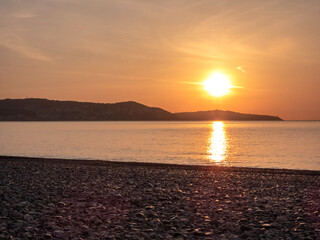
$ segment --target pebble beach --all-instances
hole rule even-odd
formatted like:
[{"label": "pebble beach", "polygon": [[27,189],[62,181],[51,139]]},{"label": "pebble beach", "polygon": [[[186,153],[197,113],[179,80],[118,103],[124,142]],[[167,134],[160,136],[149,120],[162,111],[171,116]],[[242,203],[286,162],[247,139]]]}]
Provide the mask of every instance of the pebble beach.
[{"label": "pebble beach", "polygon": [[320,239],[320,171],[286,170],[221,167],[209,167],[142,163],[132,163],[80,160],[48,159],[1,156],[0,164],[0,239],[125,239],[269,239]]}]

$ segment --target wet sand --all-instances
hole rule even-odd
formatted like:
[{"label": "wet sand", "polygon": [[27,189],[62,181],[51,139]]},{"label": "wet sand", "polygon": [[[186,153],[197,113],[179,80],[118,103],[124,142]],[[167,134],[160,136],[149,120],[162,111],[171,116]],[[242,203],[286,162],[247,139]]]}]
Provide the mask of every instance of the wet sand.
[{"label": "wet sand", "polygon": [[307,171],[216,167],[184,166],[174,165],[75,160],[25,158],[1,156],[0,164],[0,239],[320,239],[320,171]]}]

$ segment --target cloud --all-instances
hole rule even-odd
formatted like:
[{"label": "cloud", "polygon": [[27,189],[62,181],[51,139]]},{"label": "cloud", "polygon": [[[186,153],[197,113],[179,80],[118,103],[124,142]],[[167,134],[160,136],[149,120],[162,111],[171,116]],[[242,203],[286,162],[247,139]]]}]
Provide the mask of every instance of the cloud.
[{"label": "cloud", "polygon": [[38,15],[35,14],[30,12],[17,12],[19,13],[15,13],[12,15],[15,19],[16,18],[24,19],[37,17]]},{"label": "cloud", "polygon": [[46,54],[42,53],[42,51],[34,47],[30,46],[26,44],[21,41],[13,39],[7,39],[4,38],[0,39],[0,46],[4,47],[21,55],[24,57],[37,60],[44,61],[51,61],[52,59],[48,56]]},{"label": "cloud", "polygon": [[244,68],[243,66],[237,66],[236,69],[244,73],[248,73],[247,72]]},{"label": "cloud", "polygon": [[77,71],[62,71],[59,73],[72,75],[87,76],[91,76],[100,77],[108,79],[113,78],[111,79],[116,79],[133,80],[137,80],[146,79],[146,78],[139,76],[138,77],[118,74],[117,75],[113,74],[107,74],[95,72],[91,72]]},{"label": "cloud", "polygon": [[21,56],[25,58],[42,61],[51,61],[52,59],[38,47],[42,42],[36,41],[34,36],[41,36],[41,33],[37,32],[35,28],[32,28],[37,20],[38,16],[35,11],[30,6],[20,5],[12,5],[8,3],[7,5],[4,5],[2,10],[0,10],[0,22],[3,24],[0,24],[0,46],[16,53]]}]

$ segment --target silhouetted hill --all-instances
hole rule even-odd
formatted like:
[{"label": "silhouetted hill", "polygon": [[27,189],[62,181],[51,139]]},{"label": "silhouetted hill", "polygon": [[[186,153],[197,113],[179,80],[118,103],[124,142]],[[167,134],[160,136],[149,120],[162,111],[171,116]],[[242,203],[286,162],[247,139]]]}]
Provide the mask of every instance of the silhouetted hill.
[{"label": "silhouetted hill", "polygon": [[175,116],[176,114],[178,120],[200,121],[204,121],[225,120],[283,120],[276,116],[262,115],[238,113],[230,111],[213,110],[211,111],[207,111],[189,112],[175,113]]},{"label": "silhouetted hill", "polygon": [[175,115],[160,108],[149,107],[132,101],[126,102],[122,102],[110,104],[71,101],[59,101],[43,99],[36,99],[31,98],[27,99],[8,99],[0,100],[0,120],[4,121],[8,120],[9,121],[93,121],[120,120],[127,121],[150,120],[172,120],[177,119]]},{"label": "silhouetted hill", "polygon": [[160,108],[150,107],[144,105],[133,101],[114,103],[98,103],[67,101],[60,101],[43,99],[30,98],[26,99],[8,99],[0,100],[0,121],[119,121],[148,121],[153,120],[157,121],[168,120],[190,120],[194,121],[211,120],[281,120],[279,117],[263,115],[245,114],[227,111],[220,111],[220,110],[201,112],[171,113]]}]

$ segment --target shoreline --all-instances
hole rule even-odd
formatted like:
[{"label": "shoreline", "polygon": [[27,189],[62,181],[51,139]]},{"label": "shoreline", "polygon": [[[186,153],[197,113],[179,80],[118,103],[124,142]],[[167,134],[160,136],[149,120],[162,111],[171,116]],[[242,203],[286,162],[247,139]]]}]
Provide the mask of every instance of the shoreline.
[{"label": "shoreline", "polygon": [[279,174],[307,175],[320,176],[320,170],[313,170],[291,169],[263,168],[245,167],[222,166],[214,165],[211,166],[201,165],[174,164],[160,163],[140,162],[120,161],[99,160],[77,159],[53,158],[38,157],[18,156],[14,156],[0,155],[0,161],[4,160],[35,161],[39,161],[49,163],[67,163],[88,165],[105,166],[111,165],[124,166],[139,166],[143,167],[164,168],[175,168],[185,170],[191,170],[220,171],[243,172],[270,173]]},{"label": "shoreline", "polygon": [[320,171],[283,170],[225,167],[210,167],[181,165],[81,160],[52,159],[0,156],[0,239],[60,239],[64,240],[87,239],[91,240],[106,239],[114,240],[121,239],[135,240],[150,239],[220,239],[320,239]]}]

